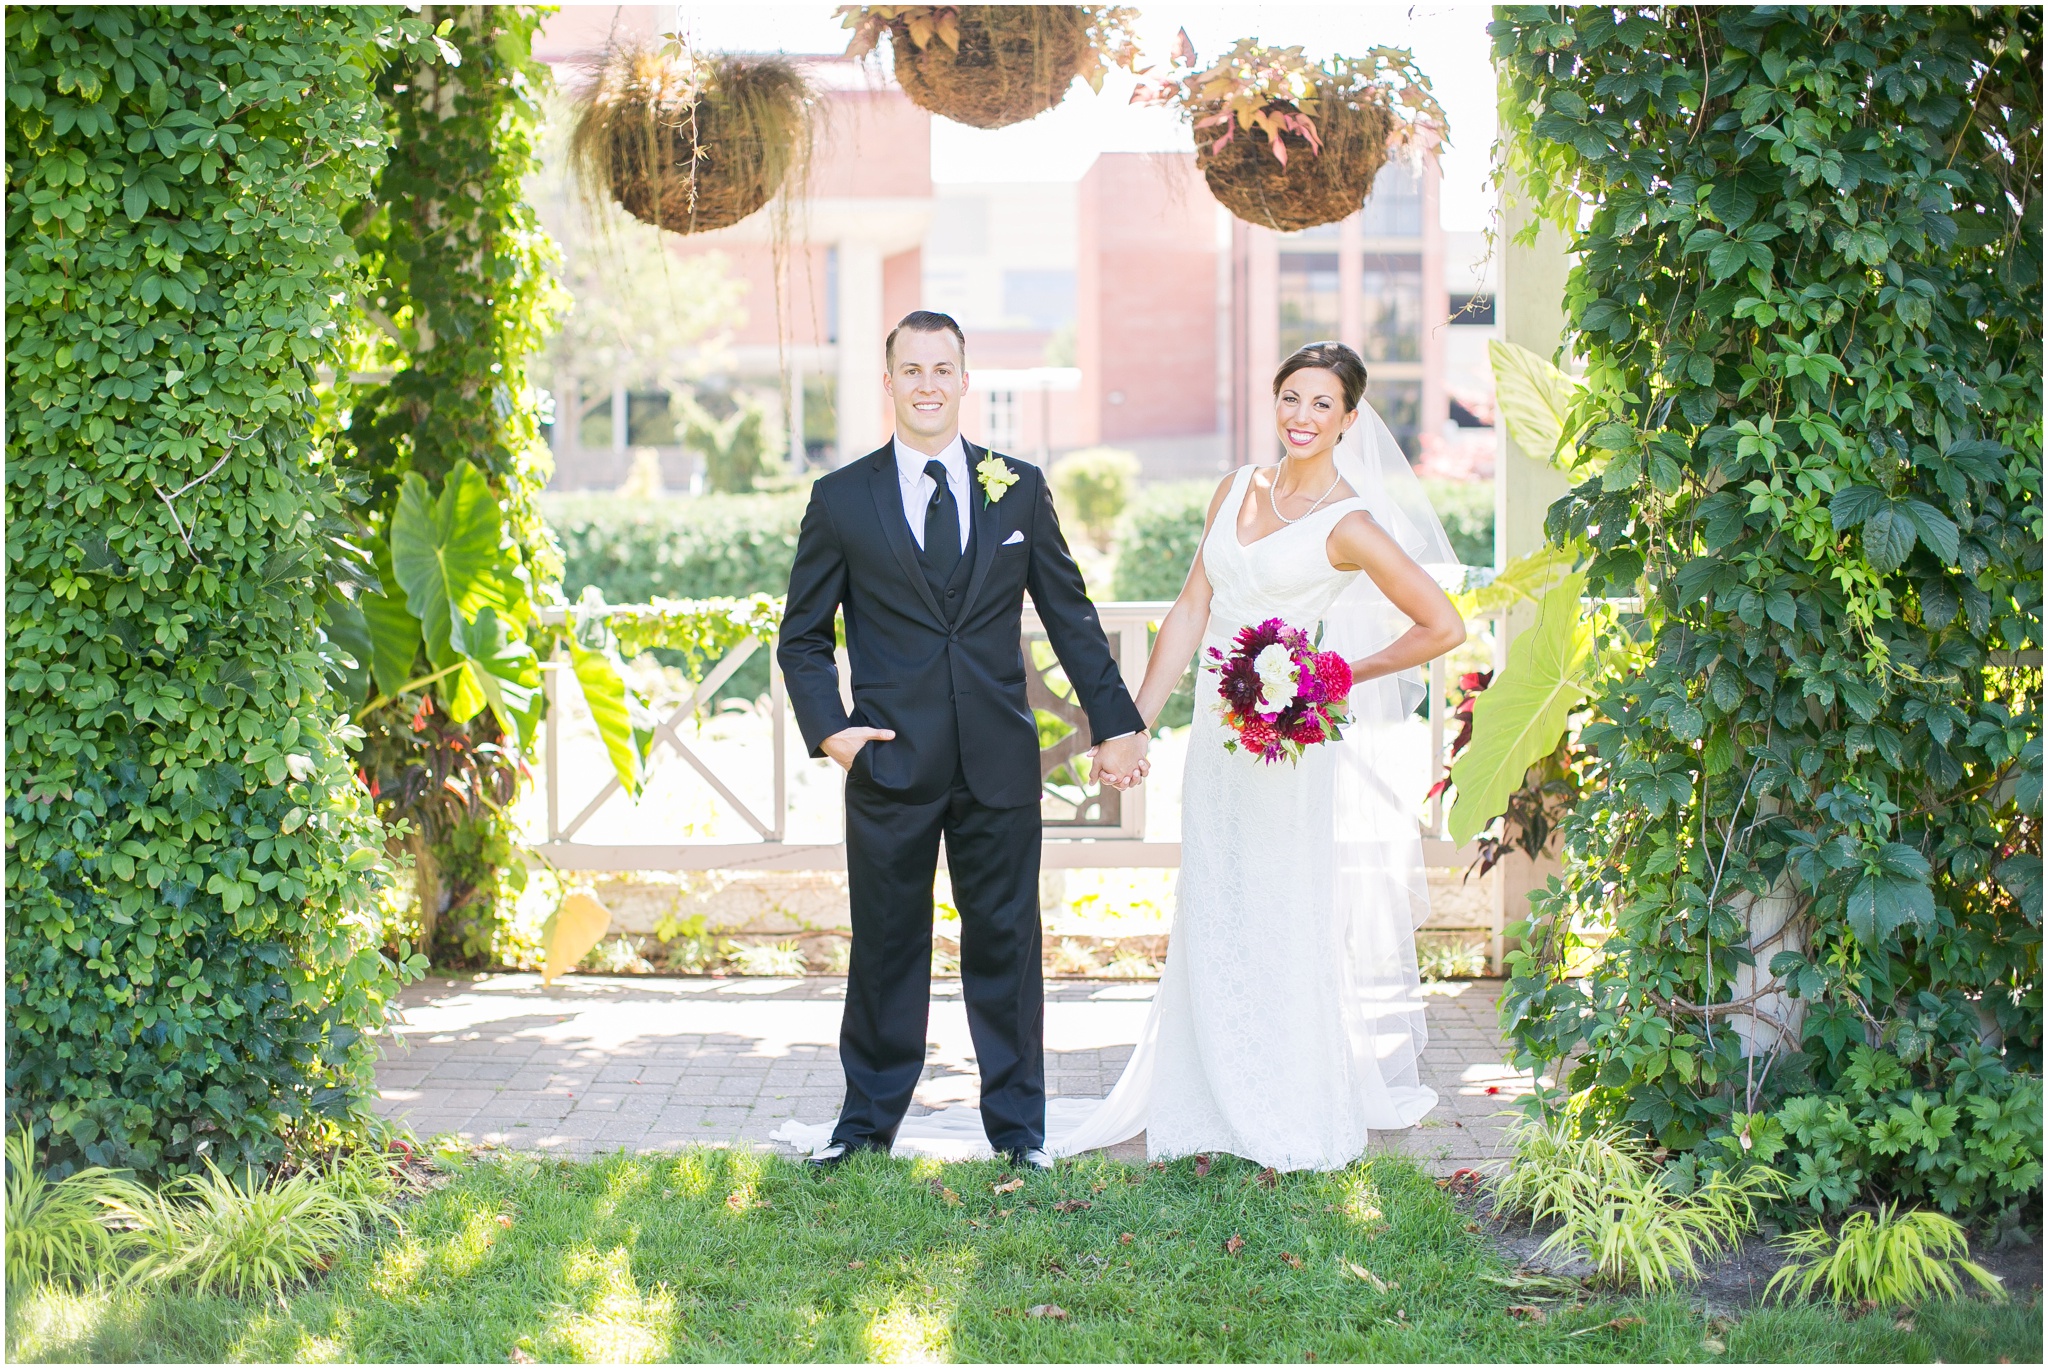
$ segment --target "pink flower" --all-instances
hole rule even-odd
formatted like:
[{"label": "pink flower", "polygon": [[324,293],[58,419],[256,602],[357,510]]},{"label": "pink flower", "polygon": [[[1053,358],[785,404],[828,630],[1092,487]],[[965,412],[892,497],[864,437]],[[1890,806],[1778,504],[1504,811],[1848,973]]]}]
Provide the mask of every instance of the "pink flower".
[{"label": "pink flower", "polygon": [[1354,682],[1352,672],[1348,662],[1339,652],[1321,652],[1315,657],[1314,674],[1322,687],[1324,700],[1331,701],[1343,699],[1350,691]]}]

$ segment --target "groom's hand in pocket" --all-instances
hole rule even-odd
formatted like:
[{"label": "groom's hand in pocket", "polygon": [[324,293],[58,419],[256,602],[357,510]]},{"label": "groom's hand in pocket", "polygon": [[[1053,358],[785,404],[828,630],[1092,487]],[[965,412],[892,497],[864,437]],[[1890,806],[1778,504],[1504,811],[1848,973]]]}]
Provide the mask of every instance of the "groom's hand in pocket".
[{"label": "groom's hand in pocket", "polygon": [[821,744],[821,749],[844,770],[849,770],[855,758],[862,748],[871,741],[888,741],[896,738],[893,730],[864,727],[851,727],[826,738]]}]

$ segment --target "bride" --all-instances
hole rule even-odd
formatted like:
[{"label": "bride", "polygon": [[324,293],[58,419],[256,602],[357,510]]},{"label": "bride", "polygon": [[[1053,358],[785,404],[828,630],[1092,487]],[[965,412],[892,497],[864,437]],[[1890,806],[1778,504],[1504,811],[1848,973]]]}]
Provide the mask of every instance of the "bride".
[{"label": "bride", "polygon": [[[1183,797],[1182,863],[1167,965],[1135,1052],[1106,1100],[1048,1099],[1047,1150],[1067,1156],[1144,1134],[1153,1159],[1221,1151],[1281,1170],[1342,1168],[1364,1153],[1369,1130],[1412,1127],[1437,1101],[1416,1070],[1425,1037],[1412,930],[1428,912],[1415,807],[1428,765],[1403,766],[1414,730],[1402,726],[1421,698],[1416,668],[1464,641],[1464,622],[1424,564],[1456,562],[1444,532],[1384,423],[1362,400],[1366,367],[1350,347],[1321,341],[1290,355],[1274,377],[1275,419],[1285,455],[1277,467],[1242,467],[1221,484],[1209,505],[1201,549],[1159,631],[1136,703],[1151,725],[1200,650]],[[1354,678],[1343,742],[1309,747],[1296,766],[1226,751],[1210,646],[1228,652],[1239,628],[1278,616],[1349,659]],[[977,1110],[956,1108],[904,1121],[896,1145],[954,1159],[987,1151]],[[808,1148],[817,1129],[789,1124],[776,1137]]]}]

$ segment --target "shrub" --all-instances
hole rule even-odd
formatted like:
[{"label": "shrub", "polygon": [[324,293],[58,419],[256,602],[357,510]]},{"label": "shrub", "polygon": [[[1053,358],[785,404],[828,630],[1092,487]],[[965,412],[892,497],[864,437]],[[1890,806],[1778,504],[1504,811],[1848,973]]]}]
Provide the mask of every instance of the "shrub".
[{"label": "shrub", "polygon": [[1473,566],[1490,566],[1494,564],[1496,507],[1494,482],[1429,479],[1420,482],[1430,503],[1444,526],[1451,544],[1461,563]]},{"label": "shrub", "polygon": [[1501,1004],[1523,1068],[1548,1066],[1674,1151],[1755,1143],[1765,1114],[1785,1128],[1842,1113],[1844,1166],[1823,1183],[1824,1143],[1800,1141],[1794,1189],[1834,1210],[1860,1198],[1929,1192],[1959,1211],[2012,1202],[1962,1132],[1981,1116],[2028,1193],[2040,1177],[2001,1101],[2040,1066],[2041,520],[2040,11],[1868,7],[1512,8],[1491,24],[1512,182],[1571,234],[1567,342],[1585,363],[1566,415],[1574,489],[1547,514],[1551,544],[1582,560],[1588,595],[1641,597],[1598,627],[1584,797],[1564,823],[1564,875],[1535,899]]},{"label": "shrub", "polygon": [[706,491],[716,494],[744,494],[754,492],[758,480],[775,472],[783,463],[775,459],[777,430],[771,427],[769,411],[762,401],[752,395],[743,395],[725,419],[715,419],[693,400],[685,401],[684,444],[699,454],[704,463]]},{"label": "shrub", "polygon": [[[656,596],[683,599],[785,593],[806,496],[799,493],[709,495],[656,501],[626,501],[610,495],[554,495],[543,498],[543,512],[564,551],[563,590],[574,601],[586,586],[596,586],[610,604],[647,603]],[[767,652],[745,663],[717,694],[721,698],[756,699],[768,691]],[[685,665],[681,654],[663,649],[655,653],[665,665]]]},{"label": "shrub", "polygon": [[2002,1300],[2005,1296],[2001,1280],[1967,1258],[1968,1241],[1961,1227],[1949,1218],[1927,1211],[1898,1212],[1895,1204],[1887,1204],[1874,1216],[1868,1212],[1852,1213],[1833,1236],[1820,1226],[1791,1234],[1781,1243],[1791,1258],[1770,1280],[1765,1295],[1811,1297],[1818,1288],[1835,1301],[1893,1305],[1918,1302],[1931,1296],[1953,1297],[1960,1291],[1959,1272]]},{"label": "shrub", "polygon": [[1059,510],[1065,517],[1085,528],[1099,549],[1107,551],[1117,520],[1127,505],[1141,472],[1135,455],[1116,448],[1094,447],[1074,451],[1053,462],[1048,475]]},{"label": "shrub", "polygon": [[351,769],[352,737],[324,680],[321,600],[352,563],[317,368],[347,369],[337,346],[355,282],[342,213],[365,197],[386,145],[372,78],[385,50],[427,38],[423,23],[384,8],[51,7],[7,11],[7,422],[7,1079],[9,1115],[31,1118],[55,1174],[90,1163],[174,1173],[208,1154],[236,1164],[278,1157],[288,1139],[367,1125],[376,1029],[401,978],[375,945],[384,836]]}]

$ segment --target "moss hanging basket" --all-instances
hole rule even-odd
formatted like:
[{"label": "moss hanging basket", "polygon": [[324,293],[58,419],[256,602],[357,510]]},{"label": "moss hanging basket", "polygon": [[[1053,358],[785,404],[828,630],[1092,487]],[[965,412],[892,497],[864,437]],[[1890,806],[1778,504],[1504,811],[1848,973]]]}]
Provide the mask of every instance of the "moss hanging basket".
[{"label": "moss hanging basket", "polygon": [[1319,152],[1303,134],[1287,131],[1278,136],[1288,155],[1282,163],[1265,138],[1238,136],[1216,149],[1213,139],[1198,139],[1197,162],[1213,195],[1240,220],[1289,233],[1341,220],[1358,210],[1372,190],[1378,172],[1388,159],[1397,120],[1384,105],[1370,99],[1349,98],[1333,90],[1321,90],[1315,105]]},{"label": "moss hanging basket", "polygon": [[882,33],[889,34],[897,83],[915,104],[937,115],[977,128],[996,129],[1027,120],[1059,104],[1078,75],[1099,88],[1105,60],[1128,64],[1132,53],[1126,9],[1103,6],[1019,5],[843,7],[848,26],[857,30],[848,52],[856,57],[872,50]]},{"label": "moss hanging basket", "polygon": [[1205,68],[1183,31],[1173,54],[1169,76],[1139,87],[1135,102],[1179,107],[1195,131],[1198,163],[1214,196],[1243,221],[1288,233],[1342,220],[1357,210],[1371,193],[1378,172],[1396,148],[1428,147],[1447,134],[1447,125],[1427,79],[1405,49],[1374,48],[1364,58],[1311,62],[1300,47],[1274,48],[1246,38]]},{"label": "moss hanging basket", "polygon": [[670,45],[617,45],[606,52],[584,93],[571,140],[571,158],[586,193],[612,199],[637,219],[679,233],[701,233],[732,226],[763,208],[808,157],[811,95],[801,75],[784,60],[734,57],[697,58]]}]

